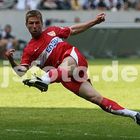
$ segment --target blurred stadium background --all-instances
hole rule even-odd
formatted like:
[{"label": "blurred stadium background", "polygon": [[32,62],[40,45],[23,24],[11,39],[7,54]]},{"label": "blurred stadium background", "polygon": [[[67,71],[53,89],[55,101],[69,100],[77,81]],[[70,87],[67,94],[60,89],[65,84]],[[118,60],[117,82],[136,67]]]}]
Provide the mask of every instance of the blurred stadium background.
[{"label": "blurred stadium background", "polygon": [[[30,9],[39,9],[43,13],[44,23],[44,27],[50,25],[67,26],[83,22],[95,17],[99,12],[106,12],[106,21],[83,33],[69,38],[68,41],[80,49],[80,50],[89,60],[89,68],[92,76],[101,75],[102,69],[106,66],[110,65],[114,59],[119,61],[119,80],[116,82],[107,82],[102,79],[98,82],[94,82],[94,86],[96,87],[106,96],[117,101],[124,106],[139,111],[140,103],[139,104],[140,80],[139,76],[140,70],[140,45],[139,41],[140,29],[140,0],[0,0],[0,42],[3,39],[3,33],[6,24],[11,25],[12,29],[12,35],[18,40],[18,44],[16,47],[15,57],[18,61],[26,44],[31,38],[25,26],[25,13]],[[108,114],[104,113],[97,107],[76,97],[57,83],[57,85],[51,85],[47,94],[40,94],[36,89],[23,86],[20,79],[14,75],[9,65],[5,62],[4,52],[8,49],[7,46],[2,47],[0,43],[0,113],[0,140],[28,140],[49,139],[47,140],[56,139],[81,139],[110,140],[128,140],[140,139],[139,127],[128,119],[119,117],[113,117]],[[135,67],[138,72],[137,79],[133,82],[126,82],[121,79],[121,70],[129,65]],[[9,83],[8,87],[4,87],[4,84],[8,82],[4,79],[7,79]],[[97,61],[91,61],[95,59]]]},{"label": "blurred stadium background", "polygon": [[[121,57],[139,57],[140,55],[139,36],[140,32],[139,28],[140,28],[139,0],[80,0],[15,0],[0,0],[0,23],[1,35],[5,25],[9,23],[12,27],[12,33],[19,41],[17,49],[18,50],[15,57],[20,58],[22,49],[25,47],[26,42],[31,38],[25,26],[25,14],[27,10],[32,9],[39,9],[42,11],[44,19],[44,26],[55,25],[63,26],[67,26],[82,22],[90,19],[95,17],[98,13],[102,12],[106,12],[106,21],[103,23],[94,27],[83,34],[72,37],[69,38],[69,42],[73,44],[79,48],[87,58],[92,59],[98,57],[108,57],[112,58]],[[4,49],[1,45],[0,49]]]}]

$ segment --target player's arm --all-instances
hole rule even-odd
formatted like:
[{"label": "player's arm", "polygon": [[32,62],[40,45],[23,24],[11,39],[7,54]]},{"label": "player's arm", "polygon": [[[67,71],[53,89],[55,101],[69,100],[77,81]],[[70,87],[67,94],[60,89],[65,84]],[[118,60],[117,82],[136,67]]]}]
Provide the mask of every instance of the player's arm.
[{"label": "player's arm", "polygon": [[22,76],[27,72],[28,68],[28,67],[20,65],[17,64],[13,58],[13,53],[16,51],[13,49],[11,49],[7,51],[6,52],[5,54],[9,61],[13,69],[16,73],[17,75]]},{"label": "player's arm", "polygon": [[105,21],[105,13],[102,13],[98,15],[97,14],[96,18],[80,24],[77,24],[70,26],[71,31],[71,35],[79,34],[79,33],[83,32],[92,27],[96,25],[96,24],[100,24],[100,23]]}]

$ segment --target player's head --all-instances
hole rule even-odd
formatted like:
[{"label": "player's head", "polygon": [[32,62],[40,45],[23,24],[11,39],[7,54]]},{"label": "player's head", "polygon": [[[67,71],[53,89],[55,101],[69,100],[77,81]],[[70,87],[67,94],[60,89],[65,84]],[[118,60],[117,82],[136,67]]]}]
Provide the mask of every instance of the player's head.
[{"label": "player's head", "polygon": [[41,11],[35,10],[31,10],[27,12],[26,15],[26,26],[31,34],[33,38],[36,38],[40,36],[42,31],[43,24],[42,15],[40,12]]},{"label": "player's head", "polygon": [[37,10],[31,10],[27,12],[26,15],[26,23],[27,23],[29,18],[32,17],[38,17],[42,23],[43,25],[43,21],[41,12]]}]

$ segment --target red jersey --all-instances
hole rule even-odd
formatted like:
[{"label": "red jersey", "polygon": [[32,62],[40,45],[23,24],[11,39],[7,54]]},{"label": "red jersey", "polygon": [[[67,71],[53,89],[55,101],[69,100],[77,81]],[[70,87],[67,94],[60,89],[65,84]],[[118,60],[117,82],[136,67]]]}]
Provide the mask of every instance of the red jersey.
[{"label": "red jersey", "polygon": [[59,63],[60,65],[61,63],[64,58],[65,52],[68,50],[73,48],[73,46],[66,42],[61,39],[66,38],[68,38],[70,34],[71,31],[69,27],[60,28],[60,27],[53,26],[44,30],[41,35],[38,39],[31,39],[27,45],[24,49],[21,61],[21,65],[24,65],[31,66],[34,61],[36,61],[38,65],[42,68],[46,66],[49,66],[58,67]]},{"label": "red jersey", "polygon": [[[41,35],[38,39],[31,39],[30,41],[24,49],[21,61],[21,65],[31,66],[34,65],[33,61],[37,61],[37,64],[42,68],[44,68],[46,66],[52,66],[56,68],[60,65],[65,57],[70,56],[74,58],[78,66],[83,66],[86,68],[88,67],[87,62],[85,58],[79,51],[79,50],[68,43],[62,40],[64,38],[68,38],[70,34],[71,30],[67,27],[63,28],[52,26],[43,31]],[[70,82],[66,82],[62,81],[61,82],[66,88],[77,94],[79,93],[79,89],[82,83],[83,82],[78,82],[76,81],[72,78]],[[83,74],[84,73],[79,73],[82,78]]]}]

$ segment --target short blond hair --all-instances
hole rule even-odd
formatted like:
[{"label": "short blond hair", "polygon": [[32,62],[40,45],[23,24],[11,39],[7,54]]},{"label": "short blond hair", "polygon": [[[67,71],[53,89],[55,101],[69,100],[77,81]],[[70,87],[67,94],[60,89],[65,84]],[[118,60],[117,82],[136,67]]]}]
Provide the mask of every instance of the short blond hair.
[{"label": "short blond hair", "polygon": [[40,11],[38,10],[31,10],[27,12],[26,15],[26,23],[27,23],[29,18],[32,17],[39,17],[42,23],[43,23],[42,15]]}]

